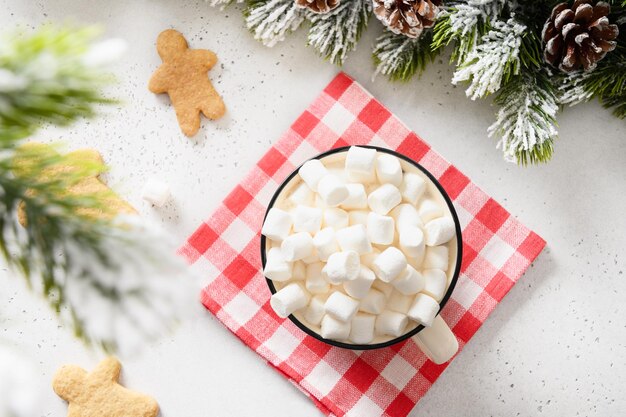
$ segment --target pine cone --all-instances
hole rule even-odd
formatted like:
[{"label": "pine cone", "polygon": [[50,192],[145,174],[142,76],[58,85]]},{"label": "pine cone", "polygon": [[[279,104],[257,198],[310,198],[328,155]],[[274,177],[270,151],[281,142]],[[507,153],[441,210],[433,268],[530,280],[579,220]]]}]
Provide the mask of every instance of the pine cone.
[{"label": "pine cone", "polygon": [[298,7],[310,9],[312,12],[320,14],[326,13],[336,8],[339,4],[341,0],[295,0],[295,2]]},{"label": "pine cone", "polygon": [[415,38],[419,37],[424,29],[432,27],[439,11],[439,5],[441,5],[441,0],[373,0],[374,12],[376,16],[388,29],[397,34],[403,34],[411,38]]},{"label": "pine cone", "polygon": [[609,23],[608,15],[610,11],[610,5],[605,2],[597,2],[594,7],[591,0],[576,0],[570,8],[567,3],[560,3],[553,8],[551,15],[544,25],[542,32],[542,39],[545,44],[544,51],[544,59],[548,63],[564,72],[572,72],[582,67],[586,72],[594,69],[599,61],[609,52],[615,49],[616,45],[615,40],[619,33],[617,25]]}]

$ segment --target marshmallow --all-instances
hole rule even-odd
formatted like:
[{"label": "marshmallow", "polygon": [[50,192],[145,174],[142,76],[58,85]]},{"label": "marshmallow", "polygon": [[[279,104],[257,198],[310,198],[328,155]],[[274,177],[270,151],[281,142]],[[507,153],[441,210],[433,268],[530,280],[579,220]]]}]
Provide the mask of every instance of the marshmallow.
[{"label": "marshmallow", "polygon": [[329,173],[337,177],[342,180],[345,184],[348,180],[347,174],[344,167],[342,166],[335,166],[333,167],[329,167],[328,169]]},{"label": "marshmallow", "polygon": [[372,288],[365,297],[361,301],[359,306],[359,310],[367,313],[374,314],[380,314],[385,307],[386,299],[385,295],[381,292]]},{"label": "marshmallow", "polygon": [[310,324],[316,326],[320,324],[325,313],[324,308],[325,300],[320,296],[315,296],[311,298],[308,306],[303,315],[304,319]]},{"label": "marshmallow", "polygon": [[297,261],[292,264],[292,273],[291,275],[292,279],[296,280],[303,281],[306,279],[306,264],[301,261]]},{"label": "marshmallow", "polygon": [[167,183],[162,182],[155,179],[149,179],[145,184],[142,189],[141,194],[142,198],[157,207],[162,207],[167,201],[171,195],[170,189]]},{"label": "marshmallow", "polygon": [[326,227],[315,234],[313,241],[319,260],[323,261],[327,261],[330,256],[340,250],[335,238],[335,230],[331,227]]},{"label": "marshmallow", "polygon": [[406,326],[408,323],[408,319],[406,315],[394,311],[386,310],[376,317],[375,330],[377,335],[388,335],[398,337],[402,335],[405,331]]},{"label": "marshmallow", "polygon": [[408,316],[415,321],[427,327],[431,326],[433,321],[439,310],[439,305],[435,299],[426,294],[418,294],[415,299],[408,313]]},{"label": "marshmallow", "polygon": [[298,172],[303,181],[307,184],[310,189],[314,191],[317,191],[318,184],[321,179],[328,174],[328,171],[319,159],[313,159],[304,163],[300,168]]},{"label": "marshmallow", "polygon": [[349,149],[346,155],[345,162],[345,168],[349,179],[354,182],[369,183],[375,181],[375,166],[377,151],[374,149],[352,146]]},{"label": "marshmallow", "polygon": [[367,267],[361,264],[359,273],[356,279],[350,281],[344,282],[343,287],[346,293],[350,296],[354,298],[360,299],[366,296],[370,289],[376,277],[373,271]]},{"label": "marshmallow", "polygon": [[408,226],[399,232],[399,244],[401,249],[407,256],[419,259],[423,256],[425,249],[425,243],[424,234],[421,228],[416,226]]},{"label": "marshmallow", "polygon": [[403,181],[403,175],[401,166],[398,158],[390,154],[382,153],[377,157],[376,166],[376,170],[378,181],[381,183],[389,183],[397,187],[400,187]]},{"label": "marshmallow", "polygon": [[372,247],[368,238],[366,227],[360,224],[344,228],[336,231],[335,236],[342,250],[345,251],[351,250],[355,251],[360,255],[371,252],[372,251]]},{"label": "marshmallow", "polygon": [[400,273],[404,271],[407,266],[407,261],[403,253],[398,249],[394,247],[389,247],[382,252],[374,261],[372,267],[378,278],[385,282],[390,282],[400,275]]},{"label": "marshmallow", "polygon": [[437,246],[446,243],[452,239],[456,232],[454,221],[449,217],[441,217],[430,221],[424,226],[425,234],[425,244],[429,246]]},{"label": "marshmallow", "polygon": [[301,259],[303,263],[307,264],[306,265],[319,262],[320,260],[318,256],[317,252],[314,248],[313,251],[310,255],[306,257]]},{"label": "marshmallow", "polygon": [[288,198],[289,201],[296,205],[312,206],[314,203],[314,199],[315,195],[307,185],[306,183],[299,183],[291,192]]},{"label": "marshmallow", "polygon": [[307,232],[314,234],[320,230],[322,221],[322,210],[318,208],[310,207],[299,205],[292,211],[293,227],[294,232]]},{"label": "marshmallow", "polygon": [[423,275],[411,266],[407,265],[406,269],[401,273],[399,277],[392,281],[392,285],[401,293],[407,295],[415,294],[422,291],[425,286],[425,279]]},{"label": "marshmallow", "polygon": [[414,296],[410,295],[405,295],[398,291],[393,291],[387,302],[386,308],[389,310],[401,313],[406,315],[410,308],[414,300]]},{"label": "marshmallow", "polygon": [[348,197],[341,203],[341,207],[347,210],[360,209],[367,209],[367,195],[363,184],[357,183],[350,183],[345,185],[348,190]]},{"label": "marshmallow", "polygon": [[349,250],[347,251],[333,253],[329,258],[323,270],[327,277],[329,282],[336,285],[346,281],[349,281],[357,278],[360,270],[360,260],[357,252]]},{"label": "marshmallow", "polygon": [[271,208],[266,217],[262,227],[261,234],[274,241],[282,241],[289,235],[292,225],[292,219],[290,214],[278,208]]},{"label": "marshmallow", "polygon": [[373,247],[372,252],[364,254],[360,256],[361,262],[361,264],[367,266],[368,266],[370,269],[373,263],[373,262],[380,252],[378,249],[374,248]]},{"label": "marshmallow", "polygon": [[440,302],[445,294],[446,289],[447,285],[447,274],[443,271],[439,269],[425,269],[423,273],[425,280],[425,286],[422,292],[430,296],[437,301]]},{"label": "marshmallow", "polygon": [[408,173],[404,175],[402,184],[399,187],[403,200],[413,205],[417,205],[417,203],[424,193],[426,189],[426,183],[422,177],[423,176],[413,173]]},{"label": "marshmallow", "polygon": [[339,340],[344,340],[348,338],[350,333],[350,322],[343,322],[336,319],[329,315],[325,315],[321,322],[321,336],[326,339]]},{"label": "marshmallow", "polygon": [[395,236],[394,223],[393,217],[384,216],[374,212],[370,212],[368,215],[367,224],[367,232],[370,242],[375,244],[388,245],[392,244]]},{"label": "marshmallow", "polygon": [[385,215],[400,203],[402,199],[398,188],[391,184],[383,184],[368,195],[368,204],[371,210],[381,215]]},{"label": "marshmallow", "polygon": [[343,322],[349,322],[357,312],[359,307],[359,301],[352,298],[340,292],[333,292],[328,298],[323,306],[326,313]]},{"label": "marshmallow", "polygon": [[433,219],[443,216],[443,210],[440,205],[431,199],[426,199],[421,202],[418,208],[419,214],[423,222],[428,222]]},{"label": "marshmallow", "polygon": [[305,284],[306,288],[310,293],[317,294],[324,294],[328,292],[330,288],[330,286],[327,280],[323,271],[324,263],[320,262],[307,265],[306,270],[306,279]]},{"label": "marshmallow", "polygon": [[337,208],[325,208],[323,215],[323,227],[331,227],[335,229],[340,229],[349,226],[349,218],[348,213],[344,210]]},{"label": "marshmallow", "polygon": [[301,286],[295,283],[293,283],[286,286],[271,296],[270,305],[279,317],[284,318],[288,317],[289,315],[298,310],[307,306],[310,297],[308,293],[303,290]]},{"label": "marshmallow", "polygon": [[376,280],[371,287],[383,293],[386,299],[388,299],[394,290],[394,287],[389,283],[384,282],[380,280]]},{"label": "marshmallow", "polygon": [[396,228],[399,233],[404,229],[409,226],[423,226],[423,223],[417,210],[413,205],[404,203],[397,206],[388,214],[394,219]]},{"label": "marshmallow", "polygon": [[449,249],[445,246],[434,246],[426,248],[424,259],[422,265],[423,269],[440,269],[444,271],[448,271],[449,255]]},{"label": "marshmallow", "polygon": [[282,241],[281,248],[285,260],[290,261],[294,261],[306,258],[312,255],[314,250],[313,239],[309,233],[305,232],[302,232],[290,235]]},{"label": "marshmallow", "polygon": [[361,224],[365,226],[367,224],[367,220],[369,212],[364,210],[353,210],[348,213],[349,215],[349,222],[350,226]]},{"label": "marshmallow", "polygon": [[319,182],[317,187],[317,191],[319,195],[326,204],[328,206],[333,207],[342,203],[349,195],[348,189],[343,181],[335,175],[330,174],[323,177]]},{"label": "marshmallow", "polygon": [[350,341],[356,344],[368,344],[374,339],[374,331],[376,316],[362,313],[357,313],[351,322],[351,328],[349,336]]},{"label": "marshmallow", "polygon": [[423,257],[424,253],[422,253],[422,256],[418,258],[408,257],[407,256],[407,261],[409,265],[418,270],[421,270],[422,268]]},{"label": "marshmallow", "polygon": [[286,281],[290,279],[292,275],[292,264],[286,261],[280,248],[274,247],[269,250],[267,254],[265,267],[263,271],[265,277],[277,282]]},{"label": "marshmallow", "polygon": [[315,193],[314,196],[314,206],[323,209],[325,209],[329,207],[319,194]]}]

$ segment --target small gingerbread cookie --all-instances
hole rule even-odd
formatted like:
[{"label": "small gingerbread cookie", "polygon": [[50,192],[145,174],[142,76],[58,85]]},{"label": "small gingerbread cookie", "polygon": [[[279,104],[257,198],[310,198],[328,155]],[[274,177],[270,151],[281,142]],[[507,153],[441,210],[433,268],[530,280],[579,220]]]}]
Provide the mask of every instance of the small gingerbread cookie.
[{"label": "small gingerbread cookie", "polygon": [[189,49],[188,44],[182,34],[175,30],[170,29],[162,32],[157,38],[157,51],[163,62],[152,76],[149,82],[149,90],[155,94],[167,93],[175,109],[179,124],[184,134],[189,137],[196,134],[200,126],[200,112],[210,119],[219,119],[225,112],[225,105],[208,78],[207,73],[217,62],[217,56],[209,50]]},{"label": "small gingerbread cookie", "polygon": [[[59,157],[59,162],[51,165],[44,170],[38,173],[43,182],[53,180],[60,174],[65,173],[71,174],[90,165],[100,167],[104,165],[103,159],[98,151],[91,149],[84,149],[73,151],[61,157],[50,145],[32,142],[22,145],[19,150],[17,158],[24,160],[17,163],[17,175],[22,170],[30,169],[28,162],[28,153],[37,149],[51,158]],[[96,168],[93,175],[88,176],[69,187],[66,191],[67,195],[80,196],[95,195],[103,201],[100,208],[81,208],[77,210],[78,214],[101,219],[111,219],[119,214],[137,214],[136,210],[128,203],[116,194],[102,181],[98,177]],[[24,226],[26,222],[26,214],[23,204],[18,211],[18,221]]]},{"label": "small gingerbread cookie", "polygon": [[120,375],[121,365],[117,359],[110,357],[105,359],[90,373],[77,366],[71,365],[65,365],[56,372],[52,383],[55,393],[69,403],[68,410],[68,417],[156,417],[159,412],[158,404],[153,398],[130,390],[118,384],[118,380]]}]

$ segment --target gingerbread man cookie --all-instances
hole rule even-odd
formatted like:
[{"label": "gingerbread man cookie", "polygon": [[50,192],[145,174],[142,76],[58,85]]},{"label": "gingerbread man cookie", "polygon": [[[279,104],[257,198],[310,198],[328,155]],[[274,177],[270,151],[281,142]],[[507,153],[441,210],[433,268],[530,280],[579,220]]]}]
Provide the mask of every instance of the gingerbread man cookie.
[{"label": "gingerbread man cookie", "polygon": [[[119,214],[137,214],[136,210],[128,203],[116,194],[102,181],[94,174],[75,183],[66,190],[67,194],[76,196],[85,195],[97,195],[102,201],[101,208],[82,208],[77,210],[78,214],[101,219],[111,219]],[[69,173],[76,172],[82,166],[92,164],[99,167],[104,165],[102,157],[98,151],[91,149],[81,149],[69,153],[60,158],[59,163],[52,165],[38,173],[43,181],[52,180],[61,173]],[[51,157],[61,157],[50,145],[38,143],[28,143],[21,146],[18,156],[25,155],[38,146]],[[26,223],[26,214],[23,204],[18,211],[18,220],[24,227]],[[23,163],[18,163],[17,175],[21,169],[29,169],[26,156]]]},{"label": "gingerbread man cookie", "polygon": [[53,388],[56,394],[69,403],[68,410],[68,417],[156,417],[159,412],[158,404],[153,398],[130,390],[118,384],[118,380],[120,375],[121,365],[117,359],[110,357],[103,360],[90,374],[78,366],[70,365],[65,365],[58,370],[53,379]]},{"label": "gingerbread man cookie", "polygon": [[210,119],[217,119],[223,116],[225,109],[224,103],[208,79],[207,72],[217,63],[217,56],[209,50],[189,49],[188,44],[182,34],[175,30],[170,29],[162,32],[157,38],[157,51],[163,62],[151,77],[149,84],[149,90],[155,94],[167,93],[175,109],[178,121],[182,131],[187,136],[194,136],[200,128],[200,112]]}]

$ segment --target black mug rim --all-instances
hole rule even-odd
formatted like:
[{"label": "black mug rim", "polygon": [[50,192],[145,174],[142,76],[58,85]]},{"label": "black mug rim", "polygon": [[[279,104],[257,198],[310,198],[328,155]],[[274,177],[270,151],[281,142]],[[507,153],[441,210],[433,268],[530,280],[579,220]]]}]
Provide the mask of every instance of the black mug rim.
[{"label": "black mug rim", "polygon": [[[455,288],[460,273],[462,260],[462,233],[457,213],[448,194],[436,178],[420,164],[405,155],[391,149],[370,145],[354,145],[360,147],[373,149],[399,157],[422,171],[435,185],[443,197],[449,209],[454,221],[457,241],[457,255],[454,272],[449,286],[439,305],[438,316],[446,304]],[[324,338],[303,323],[292,314],[287,317],[299,328],[307,334],[324,343],[337,347],[354,350],[368,350],[384,348],[397,344],[414,336],[424,329],[424,325],[419,325],[410,331],[400,336],[381,343],[367,344],[351,344]],[[297,174],[302,164],[283,180],[273,195],[268,205],[264,216],[263,224],[269,211],[274,205],[282,191]],[[351,146],[343,146],[323,152],[306,160],[319,159],[338,153],[347,151]],[[266,237],[262,235],[260,245],[262,266],[264,270],[266,263]],[[277,292],[272,280],[265,277],[266,282],[272,294]]]}]

